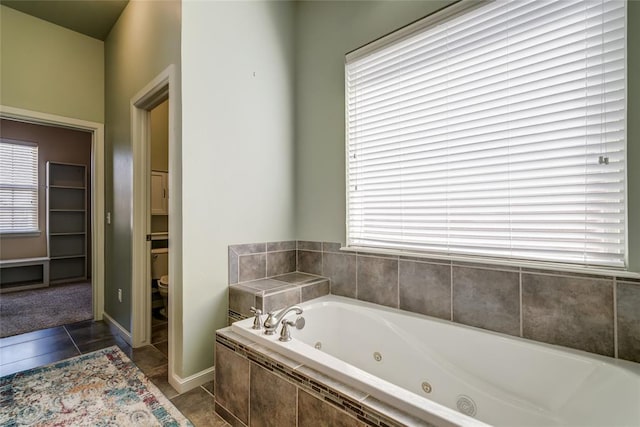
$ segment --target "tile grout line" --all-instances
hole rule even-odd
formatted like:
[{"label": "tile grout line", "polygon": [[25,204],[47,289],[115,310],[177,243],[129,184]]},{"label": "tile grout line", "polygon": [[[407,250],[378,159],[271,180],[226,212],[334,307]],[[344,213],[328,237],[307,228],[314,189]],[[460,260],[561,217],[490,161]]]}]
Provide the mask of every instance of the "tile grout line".
[{"label": "tile grout line", "polygon": [[[237,256],[237,283],[240,283],[240,256],[236,254]],[[233,252],[233,249],[232,250]]]},{"label": "tile grout line", "polygon": [[66,325],[63,325],[63,327],[67,335],[78,352],[81,356],[82,353],[77,345],[75,341],[67,329]]},{"label": "tile grout line", "polygon": [[358,270],[358,259],[359,257],[356,253],[355,258],[355,266],[356,270],[355,279],[355,299],[358,300],[358,275],[359,277]]},{"label": "tile grout line", "polygon": [[520,268],[519,271],[519,326],[519,331],[520,337],[523,337],[523,321],[524,317],[523,312],[523,280],[522,268]]},{"label": "tile grout line", "polygon": [[450,266],[450,321],[454,322],[454,309],[453,305],[454,291],[453,270],[453,263],[451,263]]},{"label": "tile grout line", "polygon": [[400,263],[401,265],[400,260],[398,257],[397,264],[397,269],[396,288],[396,292],[397,296],[396,303],[397,301],[396,308],[400,310]]},{"label": "tile grout line", "polygon": [[[251,395],[252,383],[251,379],[252,375],[251,374],[254,368],[254,365],[252,361],[247,358],[247,359],[249,363],[249,382],[247,404],[247,426],[251,426]],[[235,417],[235,416],[231,411],[230,413],[231,415]]]},{"label": "tile grout line", "polygon": [[321,247],[321,270],[320,275],[323,276],[324,274],[324,245],[321,241],[320,243]]},{"label": "tile grout line", "polygon": [[618,330],[617,326],[618,322],[617,319],[618,315],[617,310],[617,277],[613,277],[613,285],[612,289],[613,293],[613,318],[614,352],[614,356],[617,360],[618,356]]},{"label": "tile grout line", "polygon": [[209,390],[204,387],[204,385],[200,385],[199,387],[201,388],[208,394],[213,398],[215,399],[214,393],[213,395]]}]

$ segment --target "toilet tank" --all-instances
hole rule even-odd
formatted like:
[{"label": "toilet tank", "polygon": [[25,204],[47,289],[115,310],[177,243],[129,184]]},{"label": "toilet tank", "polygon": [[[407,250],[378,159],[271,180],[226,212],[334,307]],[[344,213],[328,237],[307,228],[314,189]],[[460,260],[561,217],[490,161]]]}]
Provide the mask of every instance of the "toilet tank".
[{"label": "toilet tank", "polygon": [[152,279],[160,279],[164,275],[168,275],[168,248],[160,248],[156,249],[151,249],[151,269]]}]

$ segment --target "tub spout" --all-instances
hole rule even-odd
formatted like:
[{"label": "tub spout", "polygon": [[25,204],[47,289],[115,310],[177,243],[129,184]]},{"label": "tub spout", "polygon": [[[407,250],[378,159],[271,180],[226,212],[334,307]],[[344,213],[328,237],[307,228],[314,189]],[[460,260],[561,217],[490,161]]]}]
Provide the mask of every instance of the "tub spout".
[{"label": "tub spout", "polygon": [[265,334],[269,335],[273,335],[275,332],[277,327],[281,321],[289,312],[294,311],[298,315],[302,314],[303,310],[298,306],[294,305],[285,308],[278,312],[269,312],[267,317],[264,323]]}]

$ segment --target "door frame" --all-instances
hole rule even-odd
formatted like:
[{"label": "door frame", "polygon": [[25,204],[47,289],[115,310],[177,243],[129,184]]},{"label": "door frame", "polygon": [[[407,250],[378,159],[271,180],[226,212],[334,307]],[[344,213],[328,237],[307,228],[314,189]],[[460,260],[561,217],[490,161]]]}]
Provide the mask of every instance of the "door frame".
[{"label": "door frame", "polygon": [[[131,100],[131,125],[133,176],[132,285],[132,346],[137,347],[151,343],[151,292],[149,292],[151,279],[150,262],[150,245],[145,238],[150,231],[150,110],[168,98],[169,102],[168,124],[169,176],[176,173],[178,155],[178,130],[176,113],[178,104],[176,73],[175,65],[171,64],[139,91]],[[169,280],[170,292],[168,312],[168,353],[169,379],[173,378],[175,371],[173,362],[176,347],[177,325],[177,281],[179,276],[174,265],[177,255],[176,250],[169,250]],[[176,235],[176,230],[171,227],[175,222],[177,211],[169,196],[169,239]],[[171,185],[172,179],[169,179],[169,194],[176,194]],[[175,249],[170,240],[169,247]]]},{"label": "door frame", "polygon": [[58,127],[89,132],[92,138],[91,157],[91,232],[92,236],[91,240],[92,306],[94,320],[102,320],[104,312],[105,246],[105,217],[104,132],[104,124],[90,121],[13,107],[0,104],[0,118],[33,124]]}]

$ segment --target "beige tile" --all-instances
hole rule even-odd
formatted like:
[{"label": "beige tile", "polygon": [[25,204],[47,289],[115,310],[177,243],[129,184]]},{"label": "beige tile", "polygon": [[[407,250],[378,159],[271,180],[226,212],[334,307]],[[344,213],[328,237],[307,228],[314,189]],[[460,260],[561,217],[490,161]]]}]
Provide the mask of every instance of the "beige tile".
[{"label": "beige tile", "polygon": [[229,247],[228,250],[228,283],[233,284],[238,283],[239,278],[238,273],[239,263],[238,254]]},{"label": "beige tile", "polygon": [[296,427],[296,387],[292,384],[254,363],[251,363],[251,390],[250,394],[251,420],[251,427]]},{"label": "beige tile", "polygon": [[228,287],[229,309],[235,311],[235,312],[245,316],[252,316],[250,308],[256,306],[256,300],[255,295],[257,291],[251,288],[241,285],[233,285]]},{"label": "beige tile", "polygon": [[267,277],[270,277],[290,273],[296,271],[296,253],[295,249],[290,251],[272,252],[267,252]]},{"label": "beige tile", "polygon": [[154,326],[152,328],[151,343],[154,344],[160,342],[169,340],[168,339],[168,323],[165,323],[165,324]]},{"label": "beige tile", "polygon": [[318,275],[322,275],[322,252],[318,252],[303,250],[297,250],[297,271]]},{"label": "beige tile", "polygon": [[586,278],[554,276],[535,274],[522,274],[523,337],[535,340],[569,347],[610,356],[614,356],[613,319],[613,284],[611,280],[598,280]]},{"label": "beige tile", "polygon": [[356,401],[363,401],[368,395],[368,394],[334,379],[307,366],[299,366],[296,371],[305,376],[317,382],[322,384],[338,393],[340,393]]},{"label": "beige tile", "polygon": [[301,286],[301,302],[303,302],[326,295],[330,294],[330,286],[328,280],[323,280],[316,283],[304,285]]},{"label": "beige tile", "polygon": [[297,241],[297,249],[300,250],[322,251],[322,242],[310,241]]},{"label": "beige tile", "polygon": [[134,363],[146,374],[153,371],[154,369],[165,365],[168,361],[167,357],[155,347],[151,345],[133,349],[131,358]]},{"label": "beige tile", "polygon": [[398,307],[398,262],[397,258],[382,258],[362,256],[357,256],[357,299],[396,308]]},{"label": "beige tile", "polygon": [[400,309],[450,320],[451,316],[451,267],[446,265],[400,260],[399,265],[399,285]]},{"label": "beige tile", "polygon": [[366,425],[344,412],[300,389],[298,391],[298,427],[360,427]]},{"label": "beige tile", "polygon": [[266,253],[261,254],[243,255],[239,256],[239,282],[249,281],[264,278],[266,277]]},{"label": "beige tile", "polygon": [[340,248],[341,250],[342,245],[341,243],[333,242],[323,242],[322,244],[322,248],[323,252],[330,252],[341,253]]},{"label": "beige tile", "polygon": [[324,252],[323,257],[323,276],[328,277],[331,281],[330,285],[332,294],[352,298],[356,298],[356,255],[351,254],[333,253]]},{"label": "beige tile", "polygon": [[453,321],[498,332],[519,336],[520,332],[520,323],[519,272],[497,271],[465,267],[453,266]]},{"label": "beige tile", "polygon": [[178,392],[169,384],[168,379],[168,366],[166,363],[165,365],[155,368],[147,373],[147,377],[155,384],[166,397],[170,399],[178,395]]},{"label": "beige tile", "polygon": [[267,245],[267,252],[282,251],[296,250],[296,241],[280,241],[278,242],[268,242]]},{"label": "beige tile", "polygon": [[216,414],[220,416],[224,420],[231,426],[236,427],[246,427],[246,423],[243,423],[232,414],[225,408],[221,405],[219,401],[215,400],[215,408]]},{"label": "beige tile", "polygon": [[258,296],[256,299],[258,306],[262,306],[263,313],[266,313],[284,308],[294,304],[298,304],[301,302],[300,297],[300,290],[297,286],[288,290],[275,293],[263,296]]},{"label": "beige tile", "polygon": [[617,283],[618,347],[618,357],[622,359],[640,362],[640,283],[624,282]]},{"label": "beige tile", "polygon": [[246,282],[239,286],[245,288],[253,289],[257,294],[261,291],[275,291],[279,289],[284,289],[292,285],[278,280],[268,279],[253,280],[255,281]]},{"label": "beige tile", "polygon": [[161,342],[153,344],[153,346],[157,348],[160,351],[167,357],[168,357],[168,341],[164,341],[162,342]]},{"label": "beige tile", "polygon": [[297,285],[318,280],[319,276],[310,274],[297,272],[292,272],[290,273],[273,277],[271,279],[279,281]]},{"label": "beige tile", "polygon": [[250,372],[249,361],[218,343],[215,344],[215,399],[230,412],[236,417],[244,423],[248,425],[249,417],[249,396]]},{"label": "beige tile", "polygon": [[206,389],[207,391],[213,395],[215,394],[214,385],[214,381],[212,380],[202,385],[202,387]]},{"label": "beige tile", "polygon": [[212,396],[200,387],[196,388],[171,399],[172,403],[193,423],[195,427],[224,427],[227,423],[215,413],[214,406],[214,400]]},{"label": "beige tile", "polygon": [[266,252],[266,243],[251,243],[247,244],[231,245],[228,247],[237,254],[240,255],[253,254],[258,253],[262,253]]}]

